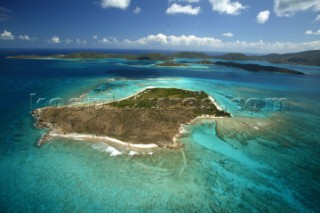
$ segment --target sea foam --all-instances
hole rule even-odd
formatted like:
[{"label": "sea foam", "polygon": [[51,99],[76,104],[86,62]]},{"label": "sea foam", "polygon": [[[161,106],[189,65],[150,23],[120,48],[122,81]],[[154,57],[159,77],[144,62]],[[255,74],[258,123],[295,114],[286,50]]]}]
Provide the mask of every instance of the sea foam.
[{"label": "sea foam", "polygon": [[104,143],[100,143],[96,144],[93,144],[92,146],[93,148],[102,152],[105,152],[111,155],[108,156],[117,156],[123,154],[120,151],[115,148]]}]

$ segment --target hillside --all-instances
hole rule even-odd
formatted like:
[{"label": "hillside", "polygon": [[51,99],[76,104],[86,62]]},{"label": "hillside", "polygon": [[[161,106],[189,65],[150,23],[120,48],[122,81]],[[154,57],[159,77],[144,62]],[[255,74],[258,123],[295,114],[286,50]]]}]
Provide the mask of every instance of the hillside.
[{"label": "hillside", "polygon": [[309,51],[294,53],[278,55],[280,54],[271,54],[263,56],[257,57],[259,61],[260,60],[264,60],[268,61],[272,63],[291,64],[298,64],[316,66],[320,66],[320,50],[312,50],[314,51]]},{"label": "hillside", "polygon": [[214,58],[226,60],[250,60],[267,61],[271,63],[284,64],[296,64],[314,66],[320,66],[320,50],[314,50],[312,51],[307,51],[295,53],[283,54],[271,54],[259,56],[248,56],[244,54],[236,53],[232,53],[226,54],[219,56],[215,56]]},{"label": "hillside", "polygon": [[176,53],[175,53],[171,56],[178,58],[192,58],[203,59],[207,59],[212,58],[212,57],[204,53],[198,52],[178,52]]},{"label": "hillside", "polygon": [[257,64],[246,64],[230,62],[221,62],[219,61],[214,63],[217,65],[238,68],[246,70],[252,72],[258,72],[262,71],[269,72],[273,72],[289,74],[298,74],[303,75],[304,73],[299,71],[283,68],[279,67],[269,66],[265,66]]}]

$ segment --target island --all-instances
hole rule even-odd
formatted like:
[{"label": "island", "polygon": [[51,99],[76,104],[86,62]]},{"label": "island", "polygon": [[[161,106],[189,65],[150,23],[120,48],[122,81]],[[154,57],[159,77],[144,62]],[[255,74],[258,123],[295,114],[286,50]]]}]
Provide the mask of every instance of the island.
[{"label": "island", "polygon": [[217,65],[238,68],[246,70],[252,72],[257,72],[261,71],[272,72],[282,73],[289,74],[295,74],[304,75],[304,73],[302,72],[284,68],[271,66],[267,66],[256,64],[247,64],[231,62],[223,62],[219,61],[214,63]]},{"label": "island", "polygon": [[278,54],[256,55],[248,55],[241,53],[232,53],[220,54],[216,53],[213,55],[209,55],[205,53],[197,52],[178,52],[170,54],[157,53],[137,54],[122,54],[116,53],[94,52],[89,51],[85,52],[78,52],[65,54],[39,55],[14,55],[8,56],[5,58],[18,59],[43,59],[47,58],[66,59],[98,59],[117,58],[121,58],[129,60],[144,60],[167,61],[171,61],[176,58],[205,59],[203,60],[218,59],[226,60],[257,61],[267,61],[271,63],[280,64],[293,64],[313,66],[320,66],[320,50],[313,50],[311,51],[307,51],[295,53]]},{"label": "island", "polygon": [[294,64],[301,65],[316,66],[320,66],[320,50],[312,50],[310,51],[306,51],[294,53],[278,54],[256,55],[247,55],[240,53],[230,53],[214,56],[215,59],[232,60],[239,60],[254,61],[252,60],[261,61],[267,61],[271,63],[280,64]]},{"label": "island", "polygon": [[95,59],[120,58],[130,60],[147,60],[164,61],[171,60],[175,57],[167,55],[158,53],[153,53],[138,55],[140,54],[134,55],[136,54],[118,54],[114,53],[94,52],[76,52],[74,53],[62,54],[40,55],[22,55],[8,56],[5,58],[18,59],[43,59],[47,58],[64,59]]},{"label": "island", "polygon": [[214,65],[215,63],[213,61],[207,60],[203,60],[196,62],[197,64],[210,65]]},{"label": "island", "polygon": [[157,67],[184,67],[189,66],[184,63],[180,63],[168,61],[166,62],[165,62],[158,64],[154,65]]},{"label": "island", "polygon": [[39,146],[54,137],[71,137],[109,139],[115,140],[121,143],[133,146],[138,145],[143,147],[152,144],[158,147],[179,148],[183,145],[176,141],[181,125],[186,124],[197,118],[212,116],[217,117],[230,117],[229,113],[219,108],[215,103],[214,99],[203,91],[192,91],[173,88],[148,88],[136,94],[125,99],[108,103],[93,104],[88,106],[81,105],[77,106],[68,105],[66,106],[51,106],[35,109],[32,113],[36,120],[35,125],[38,128],[44,128],[48,130],[41,138],[38,143]]},{"label": "island", "polygon": [[204,53],[198,52],[176,52],[178,53],[174,53],[172,56],[176,58],[185,58],[202,59],[209,59],[213,57],[209,55]]}]

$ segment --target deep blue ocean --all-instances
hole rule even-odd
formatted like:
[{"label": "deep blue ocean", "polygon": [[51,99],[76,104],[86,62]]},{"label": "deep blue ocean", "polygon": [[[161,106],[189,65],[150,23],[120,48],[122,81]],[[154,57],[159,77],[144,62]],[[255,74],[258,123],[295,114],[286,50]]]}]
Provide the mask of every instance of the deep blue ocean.
[{"label": "deep blue ocean", "polygon": [[[213,65],[201,65],[193,63],[196,59],[175,59],[179,61],[189,62],[187,67],[155,67],[156,61],[129,61],[122,59],[84,60],[26,59],[9,59],[4,57],[9,55],[67,53],[73,50],[9,50],[1,49],[0,54],[0,176],[0,212],[178,212],[320,212],[320,91],[320,67],[289,65],[276,65],[304,72],[307,75],[292,75],[262,72],[256,73]],[[34,120],[30,113],[32,109],[50,105],[50,99],[59,98],[69,105],[69,99],[81,97],[84,103],[102,102],[125,98],[149,86],[169,88],[173,87],[206,92],[215,99],[218,104],[232,114],[232,118],[202,119],[193,124],[185,125],[181,140],[185,146],[182,150],[156,149],[151,156],[141,151],[139,156],[129,156],[126,150],[117,147],[123,155],[110,156],[110,144],[62,139],[54,139],[40,147],[36,146],[38,140],[45,131],[34,128]],[[143,53],[143,51],[123,51],[113,52]],[[262,64],[270,64],[267,62],[254,62]]]}]

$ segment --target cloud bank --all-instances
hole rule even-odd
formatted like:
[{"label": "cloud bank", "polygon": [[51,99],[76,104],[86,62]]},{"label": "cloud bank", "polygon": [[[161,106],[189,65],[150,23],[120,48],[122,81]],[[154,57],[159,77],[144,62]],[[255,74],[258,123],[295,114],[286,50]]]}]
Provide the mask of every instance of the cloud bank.
[{"label": "cloud bank", "polygon": [[237,51],[246,52],[276,53],[294,52],[310,50],[320,49],[320,40],[308,42],[292,43],[294,42],[264,42],[263,40],[255,41],[250,42],[237,40],[235,41],[225,42],[219,39],[212,37],[198,37],[194,35],[188,35],[190,36],[183,35],[179,36],[173,35],[166,35],[161,33],[154,35],[149,35],[136,40],[125,39],[120,44],[126,47],[137,48],[137,47],[142,48],[163,48],[167,49],[169,48],[194,50],[219,51],[228,51],[233,52]]},{"label": "cloud bank", "polygon": [[145,37],[143,37],[137,40],[133,41],[126,39],[126,43],[138,45],[147,45],[152,44],[168,46],[196,46],[200,47],[201,46],[214,45],[221,42],[221,40],[210,37],[197,37],[193,35],[186,36],[184,35],[180,36],[170,35],[170,36],[163,34],[159,33],[161,34],[153,35],[149,35]]},{"label": "cloud bank", "polygon": [[[162,33],[156,34],[151,34],[134,40],[128,39],[119,40],[116,38],[111,36],[99,38],[96,34],[93,36],[89,45],[94,44],[100,44],[102,49],[106,45],[113,48],[136,49],[166,49],[194,51],[213,51],[234,52],[279,53],[295,52],[320,49],[320,39],[306,42],[266,42],[262,40],[254,41],[244,41],[238,40],[230,41],[234,34],[230,32],[222,33],[222,36],[229,37],[228,41],[224,41],[213,37],[207,36],[201,37],[194,35],[167,35]],[[62,40],[57,36],[53,36],[49,41],[50,43],[58,45],[74,44],[75,45],[85,45],[88,43],[86,39],[73,39],[75,40],[68,39]],[[0,40],[15,40],[15,36],[11,32],[4,30],[0,35]],[[29,41],[35,39],[27,35],[21,35],[16,38],[22,40]],[[320,29],[316,31],[308,30],[304,34],[320,36]]]}]

